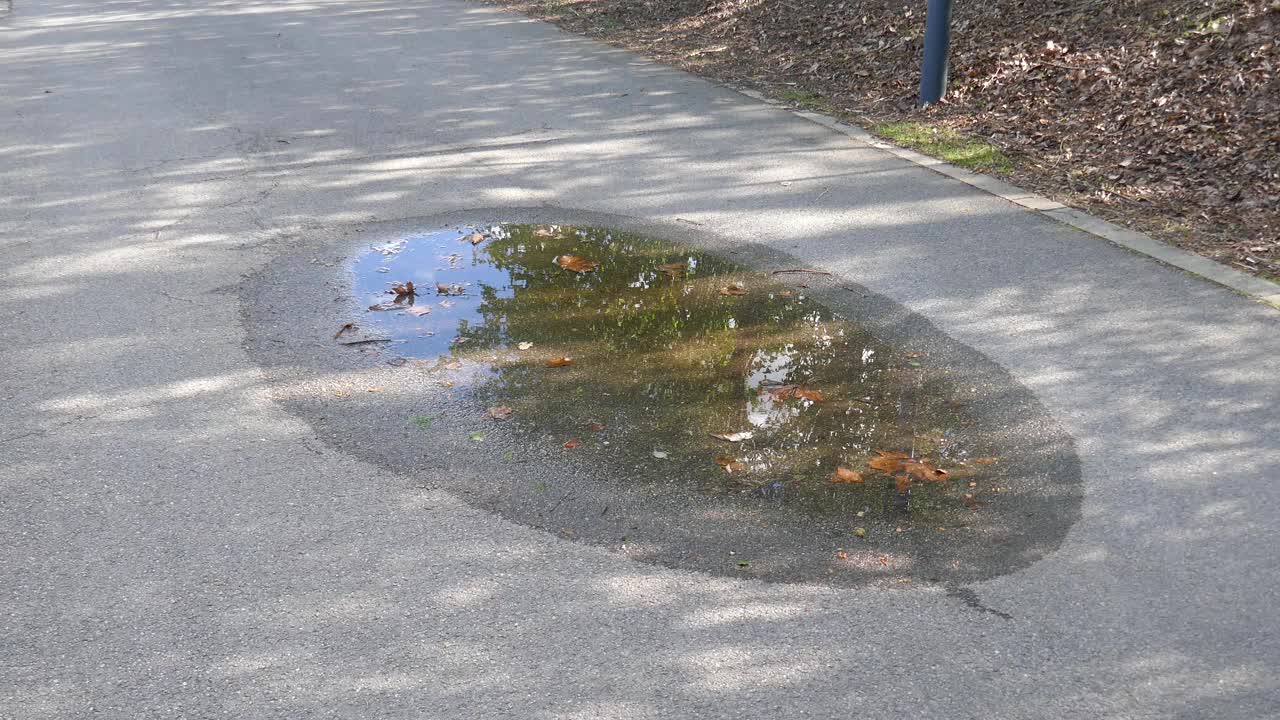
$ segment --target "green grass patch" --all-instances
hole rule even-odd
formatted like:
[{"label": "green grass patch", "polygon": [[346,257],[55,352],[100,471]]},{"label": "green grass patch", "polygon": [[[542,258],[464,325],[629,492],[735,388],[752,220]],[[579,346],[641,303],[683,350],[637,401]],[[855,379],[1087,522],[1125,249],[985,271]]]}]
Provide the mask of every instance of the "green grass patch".
[{"label": "green grass patch", "polygon": [[871,127],[872,132],[892,141],[961,167],[973,170],[1006,172],[1013,169],[1013,163],[998,148],[984,141],[965,136],[951,129],[918,122],[894,122],[876,124]]},{"label": "green grass patch", "polygon": [[776,96],[781,100],[790,104],[812,110],[824,112],[830,112],[834,109],[829,100],[818,93],[806,90],[794,88],[789,88],[780,91]]}]

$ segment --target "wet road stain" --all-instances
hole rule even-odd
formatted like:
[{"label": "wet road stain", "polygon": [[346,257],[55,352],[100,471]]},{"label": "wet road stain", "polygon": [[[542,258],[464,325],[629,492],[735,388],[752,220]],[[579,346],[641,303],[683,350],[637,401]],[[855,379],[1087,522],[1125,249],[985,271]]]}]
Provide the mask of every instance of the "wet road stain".
[{"label": "wet road stain", "polygon": [[1000,486],[988,478],[1001,450],[986,445],[942,372],[929,372],[929,357],[913,348],[889,346],[808,296],[804,273],[751,273],[722,256],[609,229],[558,225],[508,224],[458,227],[381,243],[354,260],[354,292],[365,310],[343,342],[358,344],[387,339],[370,355],[393,365],[417,368],[475,395],[508,430],[610,468],[610,475],[637,484],[684,486],[709,496],[733,495],[786,506],[814,515],[847,517],[860,539],[864,524],[892,528],[898,522],[938,532],[968,524],[975,513],[1000,513]]}]

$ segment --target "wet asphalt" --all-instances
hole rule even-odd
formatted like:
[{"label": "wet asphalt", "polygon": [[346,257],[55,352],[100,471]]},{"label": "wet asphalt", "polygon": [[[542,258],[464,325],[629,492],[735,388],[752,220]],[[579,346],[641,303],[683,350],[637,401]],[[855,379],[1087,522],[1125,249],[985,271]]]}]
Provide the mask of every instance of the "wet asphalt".
[{"label": "wet asphalt", "polygon": [[[0,370],[0,718],[634,718],[709,717],[1034,718],[1280,718],[1280,638],[1276,632],[1280,337],[1276,312],[723,88],[484,5],[374,2],[19,4],[0,20],[0,296],[4,320]],[[800,521],[770,523],[767,547],[779,561],[740,572],[718,560],[743,542],[732,510],[688,498],[664,508],[611,488],[652,540],[636,554],[603,541],[582,512],[601,490],[592,471],[495,435],[480,453],[461,435],[407,436],[406,411],[434,402],[467,429],[484,410],[332,347],[333,320],[350,310],[343,265],[368,240],[449,222],[485,220],[607,223],[706,247],[762,269],[801,264],[836,273],[814,295],[891,343],[918,342],[984,400],[978,410],[1061,494],[1051,521],[1024,529],[1009,548],[974,546],[971,575],[920,573],[908,582],[840,581],[809,561],[813,537]],[[583,494],[550,509],[507,489],[510,477],[570,483]],[[318,401],[338,390],[365,393],[345,404]]]}]

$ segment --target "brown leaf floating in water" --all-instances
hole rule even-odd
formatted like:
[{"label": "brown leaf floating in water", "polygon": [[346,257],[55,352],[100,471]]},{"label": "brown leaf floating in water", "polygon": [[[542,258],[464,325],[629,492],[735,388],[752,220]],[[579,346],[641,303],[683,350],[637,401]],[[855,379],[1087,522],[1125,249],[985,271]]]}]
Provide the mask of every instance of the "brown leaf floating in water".
[{"label": "brown leaf floating in water", "polygon": [[860,484],[864,483],[864,479],[860,473],[848,468],[840,466],[836,470],[831,480],[832,483],[843,484]]},{"label": "brown leaf floating in water", "polygon": [[560,255],[554,261],[562,268],[579,274],[592,271],[599,267],[599,263],[581,257],[570,255]]},{"label": "brown leaf floating in water", "polygon": [[686,270],[686,265],[683,263],[668,263],[659,266],[660,270],[673,279],[678,279],[682,277]]}]

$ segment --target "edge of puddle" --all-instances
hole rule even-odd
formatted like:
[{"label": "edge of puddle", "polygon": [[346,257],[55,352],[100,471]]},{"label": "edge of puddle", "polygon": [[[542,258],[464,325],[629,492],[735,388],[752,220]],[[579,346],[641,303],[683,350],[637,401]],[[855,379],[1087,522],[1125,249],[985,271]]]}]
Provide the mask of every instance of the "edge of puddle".
[{"label": "edge of puddle", "polygon": [[[363,249],[376,242],[434,229],[469,223],[561,224],[612,228],[719,254],[754,272],[806,266],[776,248],[732,242],[694,226],[579,210],[543,206],[534,208],[478,208],[386,222],[355,223],[306,233],[240,285],[241,311],[249,355],[268,373],[279,405],[306,422],[327,445],[386,469],[416,486],[442,488],[478,508],[561,537],[609,548],[639,561],[728,577],[841,586],[918,584],[952,587],[993,578],[1024,568],[1057,549],[1080,516],[1083,497],[1080,463],[1073,440],[1030,391],[982,353],[953,339],[918,314],[845,278],[808,275],[806,293],[835,313],[858,323],[883,343],[926,352],[933,366],[978,389],[971,413],[1008,433],[1010,446],[1028,459],[1048,501],[1060,510],[1012,539],[1010,534],[962,538],[963,532],[940,533],[911,548],[924,554],[907,565],[877,566],[891,550],[856,539],[835,521],[753,510],[749,501],[705,497],[692,492],[669,495],[596,479],[597,471],[584,460],[550,448],[530,448],[503,434],[476,403],[412,379],[400,368],[380,367],[355,353],[334,353],[332,332],[355,307],[349,295],[350,261]],[[638,534],[657,539],[631,544],[608,540],[619,511],[636,513]],[[406,422],[412,408],[427,405],[447,421],[426,432]],[[536,480],[553,483],[553,491],[537,498],[518,491]],[[488,434],[481,453],[464,438],[473,430]],[[733,525],[751,524],[752,539],[725,535]],[[333,402],[329,394],[352,385],[351,401]],[[835,549],[848,550],[854,561],[835,561]],[[360,384],[391,392],[362,393]],[[303,316],[290,310],[300,304],[309,309]],[[967,554],[952,560],[956,545]],[[501,459],[504,454],[520,459],[515,464]],[[752,563],[740,569],[737,559]]]}]

